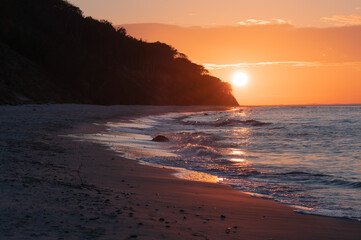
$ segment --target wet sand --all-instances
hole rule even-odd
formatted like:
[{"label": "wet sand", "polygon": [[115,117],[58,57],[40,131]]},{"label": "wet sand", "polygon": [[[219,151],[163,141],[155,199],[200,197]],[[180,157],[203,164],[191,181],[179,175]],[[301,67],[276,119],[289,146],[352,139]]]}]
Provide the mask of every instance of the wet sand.
[{"label": "wet sand", "polygon": [[106,107],[83,105],[26,105],[24,106],[0,106],[0,239],[361,239],[361,223],[347,220],[298,214],[293,212],[293,208],[271,201],[249,196],[222,184],[195,182],[174,178],[172,170],[139,165],[136,161],[126,159],[98,144],[73,139],[65,135],[100,132],[104,126],[92,124],[119,119],[132,118],[147,114],[208,109],[203,108],[123,106]]}]

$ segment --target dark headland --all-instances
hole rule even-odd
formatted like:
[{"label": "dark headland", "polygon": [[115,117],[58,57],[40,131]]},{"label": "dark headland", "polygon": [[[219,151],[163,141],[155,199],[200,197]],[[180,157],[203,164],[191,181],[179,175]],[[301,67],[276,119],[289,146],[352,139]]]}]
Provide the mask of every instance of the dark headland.
[{"label": "dark headland", "polygon": [[80,9],[63,0],[1,0],[0,5],[0,104],[45,103],[78,103],[112,105],[120,104],[147,105],[216,105],[233,106],[238,104],[233,95],[231,86],[217,78],[210,75],[204,67],[191,62],[186,56],[167,44],[159,42],[150,43],[130,37],[123,28],[115,29],[107,20],[97,20],[90,17],[85,17]]}]

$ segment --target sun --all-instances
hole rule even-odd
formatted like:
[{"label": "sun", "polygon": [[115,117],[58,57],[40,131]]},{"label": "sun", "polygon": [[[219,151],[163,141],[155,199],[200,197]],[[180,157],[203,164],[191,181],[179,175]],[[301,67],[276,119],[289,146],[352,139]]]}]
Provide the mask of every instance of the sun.
[{"label": "sun", "polygon": [[245,86],[248,82],[248,77],[245,73],[241,72],[239,72],[235,74],[234,73],[232,81],[235,86]]}]

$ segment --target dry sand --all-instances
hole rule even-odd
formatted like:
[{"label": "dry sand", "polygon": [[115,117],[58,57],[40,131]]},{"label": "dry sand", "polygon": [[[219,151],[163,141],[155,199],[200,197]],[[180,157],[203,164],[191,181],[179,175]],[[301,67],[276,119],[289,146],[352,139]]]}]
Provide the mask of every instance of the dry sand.
[{"label": "dry sand", "polygon": [[139,165],[136,161],[125,159],[97,144],[83,141],[77,141],[64,135],[71,134],[92,133],[104,130],[102,126],[93,124],[111,120],[132,118],[147,114],[152,114],[176,111],[200,110],[209,108],[121,106],[108,107],[82,105],[26,105],[22,106],[0,106],[0,239],[276,239],[361,239],[361,223],[341,219],[295,214],[292,208],[267,200],[251,197],[222,184],[195,182],[178,179],[171,175],[172,170]]}]

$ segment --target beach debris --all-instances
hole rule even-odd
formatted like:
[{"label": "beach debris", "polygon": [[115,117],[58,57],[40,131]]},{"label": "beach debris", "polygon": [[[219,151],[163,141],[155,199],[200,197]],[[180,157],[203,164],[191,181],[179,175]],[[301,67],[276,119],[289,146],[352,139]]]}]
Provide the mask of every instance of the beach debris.
[{"label": "beach debris", "polygon": [[185,210],[181,209],[180,208],[179,213],[184,213],[184,211]]},{"label": "beach debris", "polygon": [[159,222],[164,222],[166,220],[163,218],[159,218]]},{"label": "beach debris", "polygon": [[152,139],[152,141],[161,142],[169,142],[169,139],[166,137],[162,135],[158,135]]},{"label": "beach debris", "polygon": [[171,226],[170,225],[166,225],[165,228],[169,229]]},{"label": "beach debris", "polygon": [[231,230],[231,227],[226,227],[228,228],[224,231],[228,234],[229,234]]},{"label": "beach debris", "polygon": [[222,215],[220,216],[221,220],[223,220],[227,217],[223,215]]}]

